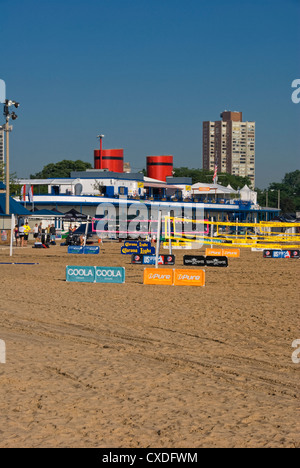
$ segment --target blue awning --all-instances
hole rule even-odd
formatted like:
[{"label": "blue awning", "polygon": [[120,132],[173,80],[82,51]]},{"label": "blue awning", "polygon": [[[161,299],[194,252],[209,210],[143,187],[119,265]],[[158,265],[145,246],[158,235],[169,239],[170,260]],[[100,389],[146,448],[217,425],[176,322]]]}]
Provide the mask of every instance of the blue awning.
[{"label": "blue awning", "polygon": [[[26,209],[26,208],[22,206],[22,204],[16,201],[11,197],[10,198],[10,215],[13,214],[19,216],[31,216],[31,212]],[[0,216],[6,216],[6,194],[0,194]]]}]

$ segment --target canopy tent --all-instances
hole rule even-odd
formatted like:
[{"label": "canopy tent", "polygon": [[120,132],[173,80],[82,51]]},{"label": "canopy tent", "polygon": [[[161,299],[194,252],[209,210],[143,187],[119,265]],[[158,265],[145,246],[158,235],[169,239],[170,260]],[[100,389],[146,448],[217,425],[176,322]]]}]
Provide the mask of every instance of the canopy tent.
[{"label": "canopy tent", "polygon": [[238,192],[233,189],[229,186],[225,187],[219,184],[211,184],[197,183],[193,185],[192,184],[192,189],[193,193],[197,193],[206,192],[213,194],[223,195],[228,194],[238,194]]},{"label": "canopy tent", "polygon": [[[11,197],[10,197],[9,201],[10,201],[9,205],[10,215],[13,214],[17,216],[22,216],[26,217],[31,216],[32,213],[28,210],[20,203],[16,201]],[[6,194],[0,194],[0,216],[7,216],[6,213]]]},{"label": "canopy tent", "polygon": [[66,214],[61,212],[55,208],[54,207],[51,211],[55,213],[58,217],[60,215],[64,216]]},{"label": "canopy tent", "polygon": [[41,216],[46,217],[64,217],[64,214],[57,211],[45,209],[37,210],[37,209],[33,211],[31,213],[33,217],[37,217]]},{"label": "canopy tent", "polygon": [[86,221],[88,217],[88,216],[82,213],[81,213],[74,209],[71,209],[71,210],[64,214],[64,218],[62,218],[66,221],[74,222],[78,221]]}]

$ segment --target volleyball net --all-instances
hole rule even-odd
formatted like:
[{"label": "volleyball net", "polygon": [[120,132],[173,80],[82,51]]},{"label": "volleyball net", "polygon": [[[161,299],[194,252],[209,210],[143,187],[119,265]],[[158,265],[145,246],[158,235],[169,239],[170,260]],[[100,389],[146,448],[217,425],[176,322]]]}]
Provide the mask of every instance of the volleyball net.
[{"label": "volleyball net", "polygon": [[300,223],[262,222],[258,223],[248,222],[224,222],[203,220],[189,219],[177,217],[166,216],[164,220],[164,238],[173,242],[187,242],[201,244],[217,245],[221,244],[225,247],[240,247],[274,249],[299,249],[300,245]]}]

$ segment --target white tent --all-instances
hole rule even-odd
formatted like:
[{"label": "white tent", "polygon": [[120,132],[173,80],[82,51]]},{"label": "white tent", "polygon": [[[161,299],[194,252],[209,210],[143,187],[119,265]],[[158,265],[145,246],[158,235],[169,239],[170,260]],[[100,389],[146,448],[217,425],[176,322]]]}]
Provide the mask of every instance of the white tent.
[{"label": "white tent", "polygon": [[238,192],[233,189],[231,188],[233,187],[225,187],[219,184],[218,184],[197,183],[192,186],[192,190],[193,194],[200,193],[204,194],[207,190],[207,194],[219,194],[223,195],[228,194],[237,194]]},{"label": "white tent", "polygon": [[246,184],[240,191],[240,196],[242,201],[247,201],[257,204],[257,193],[249,188]]}]

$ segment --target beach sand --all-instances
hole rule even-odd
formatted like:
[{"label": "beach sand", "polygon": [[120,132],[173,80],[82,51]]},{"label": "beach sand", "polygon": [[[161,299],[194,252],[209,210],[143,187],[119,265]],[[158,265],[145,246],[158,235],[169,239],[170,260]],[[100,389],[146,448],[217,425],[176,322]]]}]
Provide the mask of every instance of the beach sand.
[{"label": "beach sand", "polygon": [[[45,250],[28,248],[14,250],[13,262],[39,262],[39,266],[1,265],[0,339],[6,341],[7,364],[0,364],[0,447],[70,447],[127,448],[148,447],[164,448],[233,447],[300,447],[299,393],[300,366],[292,363],[292,341],[300,339],[299,318],[299,260],[263,259],[262,254],[242,250],[240,259],[229,259],[229,268],[207,268],[205,288],[143,285],[143,266],[130,265],[130,257],[120,255],[120,244],[104,243],[100,255],[68,256],[65,248],[58,246]],[[111,285],[68,283],[64,280],[66,265],[87,265],[126,266],[126,285]],[[197,252],[176,251],[176,267],[181,267],[183,255]],[[7,250],[0,249],[0,262],[10,261]]]}]

